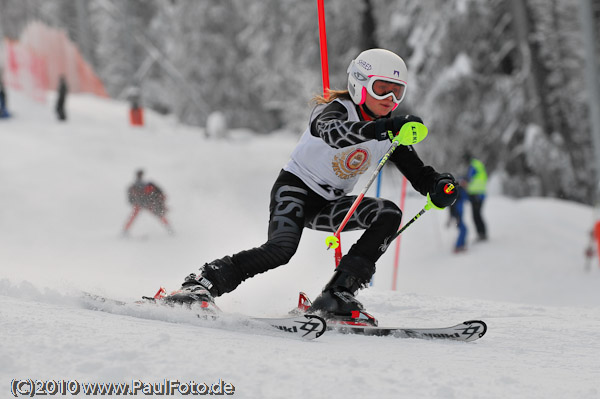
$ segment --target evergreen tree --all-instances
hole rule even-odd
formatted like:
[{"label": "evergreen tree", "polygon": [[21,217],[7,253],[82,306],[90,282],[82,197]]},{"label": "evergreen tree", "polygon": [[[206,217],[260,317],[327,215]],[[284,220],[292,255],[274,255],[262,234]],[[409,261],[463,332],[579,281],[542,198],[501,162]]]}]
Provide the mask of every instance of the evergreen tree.
[{"label": "evergreen tree", "polygon": [[[398,111],[422,116],[433,137],[419,146],[419,151],[435,164],[463,174],[462,153],[467,149],[485,162],[491,175],[502,176],[505,192],[514,195],[545,195],[591,203],[594,190],[594,175],[584,75],[584,58],[577,3],[567,0],[327,0],[326,5],[327,39],[331,88],[346,88],[346,69],[350,60],[367,46],[385,47],[403,56],[409,69],[408,97]],[[89,0],[85,11],[91,22],[94,47],[92,61],[111,96],[124,99],[127,87],[140,84],[145,105],[163,112],[173,112],[182,122],[203,126],[210,112],[222,111],[231,127],[249,127],[258,132],[268,132],[283,126],[301,133],[307,123],[311,97],[322,92],[320,55],[316,3],[292,0],[226,0],[218,1],[172,0]],[[0,0],[0,22],[3,34],[16,39],[28,21],[38,19],[66,30],[75,41],[83,42],[76,3],[68,0]]]}]

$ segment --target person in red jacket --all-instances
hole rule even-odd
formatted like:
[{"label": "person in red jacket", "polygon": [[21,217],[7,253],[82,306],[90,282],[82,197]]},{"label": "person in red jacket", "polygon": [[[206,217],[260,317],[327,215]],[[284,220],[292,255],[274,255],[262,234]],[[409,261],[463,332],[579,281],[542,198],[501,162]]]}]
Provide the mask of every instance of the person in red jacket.
[{"label": "person in red jacket", "polygon": [[165,204],[166,200],[166,196],[162,190],[154,183],[144,181],[144,171],[140,169],[136,173],[136,181],[127,189],[128,200],[132,207],[132,211],[126,223],[123,231],[124,235],[127,235],[134,221],[142,209],[146,209],[159,218],[162,224],[166,227],[169,234],[173,234],[173,230],[166,217],[167,208]]}]

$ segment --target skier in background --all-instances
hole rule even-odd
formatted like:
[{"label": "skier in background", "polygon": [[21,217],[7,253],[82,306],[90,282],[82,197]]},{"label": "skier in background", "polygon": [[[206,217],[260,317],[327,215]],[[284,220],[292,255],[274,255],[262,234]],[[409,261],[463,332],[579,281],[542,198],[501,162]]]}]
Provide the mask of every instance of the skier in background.
[{"label": "skier in background", "polygon": [[[357,196],[349,195],[362,175],[385,154],[403,125],[408,122],[422,122],[421,118],[411,115],[391,116],[404,97],[407,84],[407,71],[404,61],[397,55],[385,49],[371,49],[363,52],[351,62],[348,71],[348,90],[331,90],[328,99],[319,96],[307,127],[288,163],[283,167],[271,191],[270,216],[267,241],[263,245],[206,263],[197,274],[193,273],[185,278],[180,291],[164,298],[169,301],[180,303],[201,303],[205,307],[214,304],[213,298],[232,291],[245,280],[289,262],[296,251],[304,228],[332,232],[339,226]],[[380,198],[365,197],[349,220],[345,230],[365,230],[360,238],[342,258],[332,277],[307,311],[321,314],[329,319],[353,321],[364,307],[355,297],[358,290],[367,286],[375,271],[375,263],[390,245],[391,238],[399,228],[402,212],[392,201]],[[416,190],[428,198],[429,203],[440,209],[451,205],[456,199],[455,180],[451,174],[438,172],[432,167],[424,164],[412,146],[400,146],[388,158],[408,179]]]},{"label": "skier in background", "polygon": [[58,119],[61,121],[65,121],[67,117],[66,115],[65,106],[66,99],[68,92],[68,88],[65,76],[61,76],[59,80],[59,85],[57,91],[56,111]]},{"label": "skier in background", "polygon": [[585,265],[585,270],[589,272],[591,269],[591,264],[592,260],[596,254],[596,250],[597,240],[595,232],[595,228],[592,228],[590,232],[589,233],[589,243],[584,252],[586,260]]},{"label": "skier in background", "polygon": [[458,196],[457,197],[456,202],[449,207],[450,211],[449,225],[453,220],[458,230],[458,234],[453,251],[454,253],[458,253],[466,251],[466,241],[468,230],[463,218],[465,202],[468,200],[468,196],[463,186],[466,183],[464,179],[460,179],[457,189]]},{"label": "skier in background", "polygon": [[140,169],[136,173],[136,178],[134,183],[127,189],[128,200],[132,207],[132,211],[123,231],[123,235],[128,235],[131,226],[141,210],[145,209],[157,216],[170,234],[174,232],[165,216],[167,209],[165,204],[166,196],[158,186],[151,182],[144,181],[144,171]]},{"label": "skier in background", "polygon": [[462,158],[468,163],[467,182],[466,180],[468,198],[471,204],[473,220],[474,221],[477,233],[477,241],[485,241],[488,239],[487,232],[487,227],[482,215],[482,210],[486,195],[488,176],[484,164],[479,160],[474,158],[471,153],[467,151]]}]

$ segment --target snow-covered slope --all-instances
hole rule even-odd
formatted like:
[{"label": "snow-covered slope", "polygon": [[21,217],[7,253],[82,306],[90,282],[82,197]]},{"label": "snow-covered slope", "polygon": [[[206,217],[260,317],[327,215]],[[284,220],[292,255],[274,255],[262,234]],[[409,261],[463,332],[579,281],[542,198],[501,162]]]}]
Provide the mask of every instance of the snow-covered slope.
[{"label": "snow-covered slope", "polygon": [[[379,261],[374,285],[359,297],[383,324],[433,328],[479,317],[488,323],[488,334],[479,341],[468,344],[326,334],[314,342],[297,341],[266,331],[238,331],[235,322],[218,329],[199,321],[157,310],[141,313],[131,309],[114,314],[88,310],[79,302],[78,291],[84,290],[127,301],[153,294],[160,285],[176,289],[184,276],[214,258],[261,244],[265,240],[270,186],[296,143],[297,135],[283,132],[263,137],[236,130],[227,141],[206,140],[201,130],[184,127],[148,112],[145,129],[128,127],[126,104],[79,95],[68,98],[69,122],[57,123],[50,104],[36,104],[11,91],[9,99],[15,118],[0,121],[0,358],[0,397],[9,397],[12,379],[75,380],[82,382],[160,382],[166,379],[212,383],[221,379],[235,386],[235,397],[246,398],[401,398],[600,398],[597,376],[600,371],[600,269],[596,258],[587,272],[583,255],[593,218],[592,208],[551,198],[517,200],[491,194],[485,208],[491,239],[458,256],[451,253],[456,228],[446,226],[448,213],[429,211],[402,236],[397,291],[390,291],[395,247]],[[281,316],[294,306],[300,289],[315,297],[333,270],[333,254],[324,248],[325,233],[306,231],[299,251],[290,264],[245,282],[239,289],[218,299],[219,306],[228,312],[264,316]],[[128,239],[119,235],[130,210],[124,192],[138,167],[167,192],[169,215],[177,234],[170,237],[151,215],[140,215]],[[388,172],[384,176],[382,195],[397,200],[400,195],[399,174]],[[425,202],[415,194],[408,196],[405,211],[407,218],[417,213]],[[347,249],[357,233],[344,233],[341,244]]]}]

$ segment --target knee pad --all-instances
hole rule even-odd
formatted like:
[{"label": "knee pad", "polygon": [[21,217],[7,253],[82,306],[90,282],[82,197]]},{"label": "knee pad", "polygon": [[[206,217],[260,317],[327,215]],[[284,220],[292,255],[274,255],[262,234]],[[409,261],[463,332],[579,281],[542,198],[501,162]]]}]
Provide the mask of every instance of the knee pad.
[{"label": "knee pad", "polygon": [[398,225],[400,224],[402,216],[402,212],[400,208],[393,202],[389,200],[382,200],[383,202],[383,208],[380,213],[385,216],[387,220],[388,219],[392,218],[397,221]]}]

